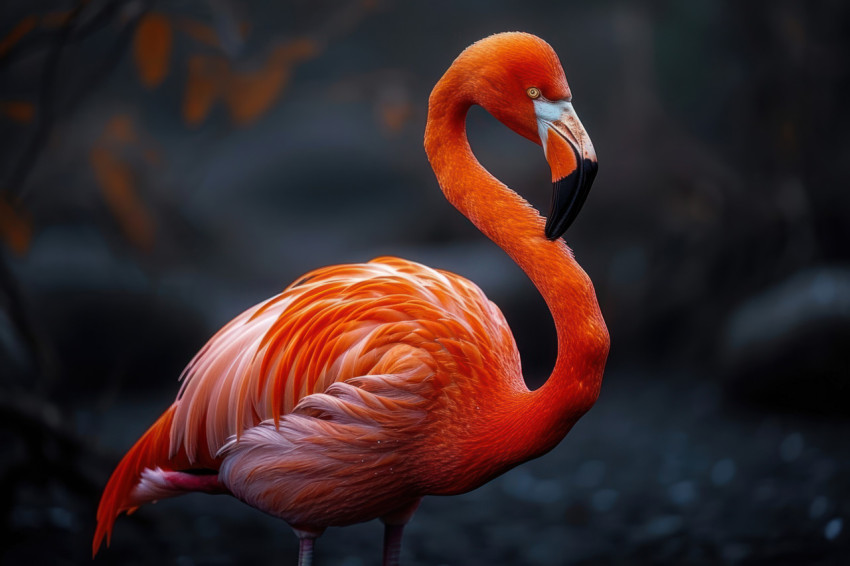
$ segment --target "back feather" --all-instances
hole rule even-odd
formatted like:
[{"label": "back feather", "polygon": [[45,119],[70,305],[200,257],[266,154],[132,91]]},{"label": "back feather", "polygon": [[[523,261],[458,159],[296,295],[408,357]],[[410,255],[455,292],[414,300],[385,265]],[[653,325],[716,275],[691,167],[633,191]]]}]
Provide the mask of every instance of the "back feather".
[{"label": "back feather", "polygon": [[[327,391],[332,384],[368,375],[409,373],[411,364],[423,364],[438,381],[479,372],[480,368],[503,367],[521,383],[518,354],[510,331],[500,311],[476,285],[456,275],[397,258],[379,258],[368,263],[331,266],[307,274],[278,295],[242,313],[213,336],[184,370],[177,400],[140,439],[119,464],[108,483],[98,510],[98,524],[93,546],[95,553],[105,537],[108,542],[115,519],[122,510],[130,512],[153,497],[138,487],[144,470],[220,469],[220,449],[267,419],[277,426],[306,396]],[[425,356],[399,355],[401,345],[420,350]]]}]

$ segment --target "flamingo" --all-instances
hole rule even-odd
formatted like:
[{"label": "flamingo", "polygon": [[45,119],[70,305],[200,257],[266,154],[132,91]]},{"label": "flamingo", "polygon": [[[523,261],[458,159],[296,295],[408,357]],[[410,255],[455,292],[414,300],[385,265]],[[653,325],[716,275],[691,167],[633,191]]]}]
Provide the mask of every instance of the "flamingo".
[{"label": "flamingo", "polygon": [[[273,297],[245,311],[214,335],[187,366],[177,398],[121,460],[106,486],[98,509],[93,554],[109,539],[117,516],[150,502],[190,492],[225,493],[288,523],[300,539],[299,566],[312,564],[314,541],[328,526],[342,526],[379,518],[385,525],[383,565],[397,566],[403,529],[424,496],[459,494],[476,488],[521,463],[543,455],[557,445],[598,397],[610,341],[592,284],[561,237],[574,220],[589,191],[598,166],[593,146],[573,108],[571,92],[557,55],[545,41],[530,34],[515,32],[492,35],[473,44],[458,56],[431,92],[424,147],[445,197],[522,268],[544,298],[556,324],[558,349],[555,367],[545,384],[531,392],[524,382],[516,343],[502,313],[473,282],[455,274],[394,257],[380,257],[367,263],[330,266],[310,272]],[[552,172],[554,191],[548,220],[484,169],[471,152],[465,129],[466,111],[477,103],[515,132],[542,146]]]}]

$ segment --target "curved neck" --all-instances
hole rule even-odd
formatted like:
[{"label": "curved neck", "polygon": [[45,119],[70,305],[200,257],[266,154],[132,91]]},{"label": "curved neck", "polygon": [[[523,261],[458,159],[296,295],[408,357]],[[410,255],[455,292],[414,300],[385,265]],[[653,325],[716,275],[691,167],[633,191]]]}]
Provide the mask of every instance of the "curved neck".
[{"label": "curved neck", "polygon": [[601,314],[592,284],[563,240],[548,241],[544,235],[545,219],[525,200],[494,177],[477,161],[470,148],[466,133],[466,115],[474,100],[459,94],[465,89],[454,87],[449,72],[436,86],[431,96],[425,138],[426,152],[446,198],[484,234],[502,248],[524,271],[542,295],[553,317],[557,333],[558,355],[552,375],[542,387],[523,396],[507,419],[505,429],[524,436],[532,432],[537,435],[540,451],[546,451],[557,443],[581,415],[591,407],[598,395],[609,344],[608,332]]}]

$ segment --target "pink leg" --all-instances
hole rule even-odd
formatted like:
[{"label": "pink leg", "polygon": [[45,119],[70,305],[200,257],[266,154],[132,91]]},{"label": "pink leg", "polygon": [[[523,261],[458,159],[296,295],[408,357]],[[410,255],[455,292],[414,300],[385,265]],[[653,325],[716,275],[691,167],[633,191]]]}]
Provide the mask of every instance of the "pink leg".
[{"label": "pink leg", "polygon": [[185,472],[158,470],[164,480],[172,485],[174,489],[185,491],[196,491],[213,494],[229,493],[229,491],[219,480],[217,474],[194,474]]},{"label": "pink leg", "polygon": [[312,566],[313,558],[313,551],[315,539],[314,537],[309,537],[305,536],[300,538],[300,544],[298,566]]},{"label": "pink leg", "polygon": [[381,518],[385,525],[384,547],[383,554],[383,566],[399,566],[399,561],[402,536],[404,527],[418,507],[421,499],[417,499],[400,508],[393,512],[386,515]]},{"label": "pink leg", "polygon": [[385,524],[385,530],[383,556],[383,566],[399,566],[399,561],[402,535],[405,524]]}]

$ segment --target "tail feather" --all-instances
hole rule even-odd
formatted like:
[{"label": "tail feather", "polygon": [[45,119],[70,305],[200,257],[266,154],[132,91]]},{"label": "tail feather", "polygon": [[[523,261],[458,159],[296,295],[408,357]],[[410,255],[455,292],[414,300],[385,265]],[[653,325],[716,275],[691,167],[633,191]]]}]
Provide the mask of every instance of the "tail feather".
[{"label": "tail feather", "polygon": [[[121,512],[131,513],[142,504],[155,501],[148,490],[137,489],[145,471],[160,468],[171,470],[181,470],[195,467],[218,468],[217,463],[210,457],[203,458],[204,461],[190,463],[182,447],[174,456],[169,457],[170,445],[170,434],[177,404],[176,402],[154,423],[121,460],[109,480],[101,498],[97,513],[97,525],[93,541],[93,556],[96,555],[104,539],[109,544],[114,523]],[[171,495],[176,495],[183,492],[178,490]]]}]

